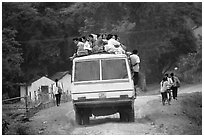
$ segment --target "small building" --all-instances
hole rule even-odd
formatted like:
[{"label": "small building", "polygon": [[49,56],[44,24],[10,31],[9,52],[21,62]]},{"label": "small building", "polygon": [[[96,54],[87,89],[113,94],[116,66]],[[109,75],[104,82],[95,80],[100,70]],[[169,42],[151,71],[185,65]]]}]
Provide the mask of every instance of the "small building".
[{"label": "small building", "polygon": [[57,78],[58,80],[62,85],[63,89],[63,93],[64,92],[68,94],[70,94],[71,90],[71,73],[70,75],[69,71],[65,71],[63,72],[58,72],[51,77],[50,80],[51,78],[54,82]]},{"label": "small building", "polygon": [[[51,86],[54,82],[54,81],[44,76],[42,77],[37,77],[27,83],[27,95],[28,95],[30,99],[34,101],[38,99],[38,96],[40,93],[47,94],[52,92],[51,87]],[[25,84],[21,84],[20,87],[20,97],[24,97],[26,94],[26,84],[24,83]],[[49,96],[48,97],[49,99]]]}]

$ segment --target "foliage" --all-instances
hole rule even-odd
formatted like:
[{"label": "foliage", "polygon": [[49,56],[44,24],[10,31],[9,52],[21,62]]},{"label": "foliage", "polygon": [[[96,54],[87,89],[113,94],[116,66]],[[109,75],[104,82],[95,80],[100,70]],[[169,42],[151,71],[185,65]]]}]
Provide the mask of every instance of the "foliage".
[{"label": "foliage", "polygon": [[[91,33],[109,33],[118,34],[122,43],[126,45],[128,50],[138,49],[141,60],[141,71],[146,75],[147,83],[154,82],[160,80],[162,73],[169,70],[173,66],[175,66],[180,56],[184,56],[191,52],[195,52],[195,40],[187,23],[186,19],[192,20],[197,25],[202,25],[202,3],[194,3],[190,2],[180,3],[160,3],[126,2],[120,3],[110,2],[106,3],[100,2],[79,2],[75,3],[63,2],[58,3],[56,2],[29,2],[13,3],[2,2],[2,23],[3,29],[14,28],[9,30],[17,31],[15,41],[14,47],[22,50],[17,52],[13,58],[18,60],[13,60],[19,64],[14,67],[8,64],[5,50],[3,50],[3,82],[14,82],[13,77],[19,73],[12,74],[7,72],[7,69],[18,72],[23,71],[23,76],[19,79],[22,81],[28,81],[38,75],[47,75],[49,76],[59,71],[71,70],[71,62],[68,58],[73,55],[75,47],[72,41],[73,37],[85,35],[86,36]],[[5,38],[3,38],[3,43],[6,43]]]},{"label": "foliage", "polygon": [[189,82],[187,83],[200,82],[202,81],[202,52],[201,45],[198,45],[197,50],[197,51],[193,53],[189,53],[186,55],[180,57],[178,63],[177,62],[179,69],[179,73],[183,75],[182,77],[184,81]]},{"label": "foliage", "polygon": [[22,52],[19,46],[21,45],[15,40],[15,39],[17,31],[14,30],[9,28],[4,28],[2,34],[2,53],[3,51],[2,60],[2,78],[3,84],[2,82],[4,89],[3,87],[3,92],[4,94],[7,90],[11,90],[16,82],[18,82],[18,77],[22,74],[20,65],[23,61],[22,54]]},{"label": "foliage", "polygon": [[8,127],[9,123],[4,119],[2,119],[2,135],[5,135],[9,128]]},{"label": "foliage", "polygon": [[[3,13],[4,15],[3,26],[11,26],[15,28],[19,33],[16,39],[21,43],[24,54],[23,55],[24,61],[22,65],[22,69],[25,73],[24,80],[28,81],[37,75],[46,75],[58,71],[55,66],[60,66],[58,67],[65,66],[61,69],[70,68],[67,66],[71,63],[67,63],[66,48],[65,43],[63,25],[60,16],[59,12],[56,12],[57,9],[51,7],[61,5],[52,3],[53,4],[43,3],[3,3]],[[7,17],[6,15],[8,10],[9,14]]]}]

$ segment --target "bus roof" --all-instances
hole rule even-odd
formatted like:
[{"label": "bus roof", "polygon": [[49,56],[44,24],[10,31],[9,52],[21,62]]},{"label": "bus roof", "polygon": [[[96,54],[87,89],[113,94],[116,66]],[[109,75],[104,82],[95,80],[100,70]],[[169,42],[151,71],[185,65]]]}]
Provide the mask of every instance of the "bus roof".
[{"label": "bus roof", "polygon": [[88,60],[96,59],[100,59],[115,58],[127,58],[127,55],[125,54],[91,54],[93,55],[89,55],[80,57],[73,58],[75,59],[73,61]]}]

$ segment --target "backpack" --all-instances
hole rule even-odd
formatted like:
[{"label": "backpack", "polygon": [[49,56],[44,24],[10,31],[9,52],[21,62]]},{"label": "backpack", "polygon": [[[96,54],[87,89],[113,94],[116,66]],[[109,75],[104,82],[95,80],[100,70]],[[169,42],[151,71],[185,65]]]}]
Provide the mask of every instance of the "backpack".
[{"label": "backpack", "polygon": [[62,94],[62,90],[59,86],[58,88],[58,93],[61,94]]}]

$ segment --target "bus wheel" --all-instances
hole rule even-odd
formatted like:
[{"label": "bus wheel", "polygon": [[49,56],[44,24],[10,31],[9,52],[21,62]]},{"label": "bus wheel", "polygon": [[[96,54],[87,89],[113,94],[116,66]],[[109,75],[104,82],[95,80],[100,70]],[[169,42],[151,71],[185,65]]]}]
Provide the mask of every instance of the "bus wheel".
[{"label": "bus wheel", "polygon": [[128,115],[127,113],[128,117],[128,122],[134,122],[135,120],[134,113],[135,115],[134,110],[134,105],[129,106],[127,109],[127,111]]},{"label": "bus wheel", "polygon": [[75,120],[78,125],[82,125],[82,119],[81,114],[78,108],[75,112]]},{"label": "bus wheel", "polygon": [[82,116],[83,125],[88,125],[90,121],[89,113],[88,109],[86,110],[84,110]]}]

